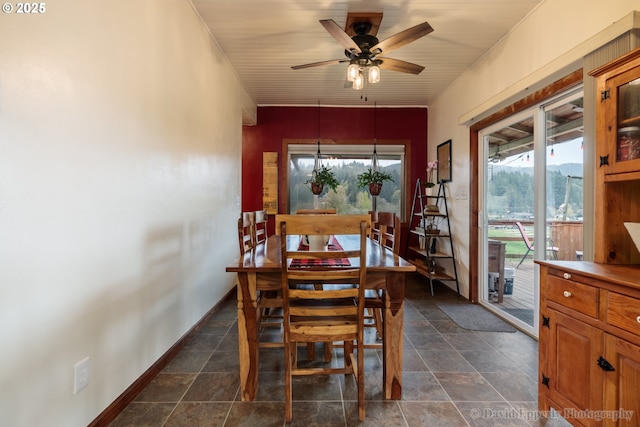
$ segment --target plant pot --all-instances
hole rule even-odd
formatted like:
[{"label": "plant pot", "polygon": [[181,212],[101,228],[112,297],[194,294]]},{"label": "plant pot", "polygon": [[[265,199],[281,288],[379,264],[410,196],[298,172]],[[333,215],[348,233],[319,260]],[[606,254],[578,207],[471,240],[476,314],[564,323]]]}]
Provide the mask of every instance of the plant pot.
[{"label": "plant pot", "polygon": [[314,195],[319,195],[323,192],[324,186],[323,184],[319,183],[311,183],[311,190]]},{"label": "plant pot", "polygon": [[376,196],[380,194],[382,187],[383,184],[381,183],[370,183],[369,186],[369,190],[371,195]]}]

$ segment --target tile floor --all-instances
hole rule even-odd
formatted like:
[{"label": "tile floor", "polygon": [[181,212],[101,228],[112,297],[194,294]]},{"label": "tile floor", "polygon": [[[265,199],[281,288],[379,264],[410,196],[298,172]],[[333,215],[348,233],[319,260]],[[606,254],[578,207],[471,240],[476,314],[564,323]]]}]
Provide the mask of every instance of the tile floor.
[{"label": "tile floor", "polygon": [[[435,287],[436,297],[431,297],[423,277],[411,274],[406,279],[405,329],[403,365],[403,398],[399,401],[382,400],[382,385],[381,356],[379,350],[366,350],[366,421],[358,422],[354,382],[352,378],[340,375],[304,377],[294,377],[294,415],[291,424],[284,423],[284,389],[282,348],[261,349],[258,397],[255,402],[240,402],[239,391],[236,304],[234,300],[227,301],[215,315],[190,341],[184,348],[114,421],[110,427],[136,426],[164,427],[185,426],[351,426],[355,425],[376,426],[545,426],[566,425],[562,420],[535,420],[537,405],[537,342],[522,332],[508,333],[474,332],[460,328],[437,307],[437,303],[466,302],[444,286]],[[316,362],[322,363],[322,345],[317,350]],[[335,349],[335,360],[341,360],[340,349]]]}]

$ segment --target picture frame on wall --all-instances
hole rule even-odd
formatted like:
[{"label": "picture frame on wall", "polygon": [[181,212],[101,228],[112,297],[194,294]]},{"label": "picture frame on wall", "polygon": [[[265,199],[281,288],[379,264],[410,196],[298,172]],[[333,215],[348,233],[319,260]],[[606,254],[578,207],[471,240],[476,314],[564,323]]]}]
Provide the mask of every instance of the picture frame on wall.
[{"label": "picture frame on wall", "polygon": [[442,143],[437,146],[437,158],[438,162],[437,167],[437,172],[438,182],[442,183],[445,182],[451,182],[452,178],[451,165],[451,145],[452,141],[451,139]]}]

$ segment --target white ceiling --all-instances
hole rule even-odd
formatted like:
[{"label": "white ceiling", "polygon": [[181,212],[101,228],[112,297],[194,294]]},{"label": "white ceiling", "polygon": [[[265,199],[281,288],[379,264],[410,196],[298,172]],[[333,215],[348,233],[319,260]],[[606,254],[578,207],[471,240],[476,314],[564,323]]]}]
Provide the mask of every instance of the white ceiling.
[{"label": "white ceiling", "polygon": [[[342,105],[361,106],[377,104],[391,106],[428,106],[446,88],[486,52],[537,5],[540,0],[238,0],[192,0],[193,4],[233,66],[248,92],[258,105]],[[344,59],[344,49],[318,22],[322,19],[332,19],[344,29],[347,12],[383,12],[383,17],[377,36],[380,41],[426,20],[434,28],[433,32],[390,53],[389,57],[425,66],[421,74],[415,75],[383,70],[380,83],[368,86],[365,92],[344,87],[347,64],[343,63],[292,71],[291,66],[336,59]]]}]

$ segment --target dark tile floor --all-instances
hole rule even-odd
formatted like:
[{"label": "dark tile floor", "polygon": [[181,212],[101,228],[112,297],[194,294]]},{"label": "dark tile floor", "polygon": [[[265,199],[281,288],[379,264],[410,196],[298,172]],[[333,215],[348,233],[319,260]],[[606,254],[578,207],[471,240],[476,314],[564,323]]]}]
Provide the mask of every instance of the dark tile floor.
[{"label": "dark tile floor", "polygon": [[[385,401],[382,397],[382,367],[380,350],[366,350],[366,421],[358,422],[354,379],[342,375],[302,377],[294,377],[294,414],[291,426],[450,426],[553,426],[566,424],[557,420],[537,420],[537,341],[523,333],[475,332],[460,328],[437,307],[437,303],[466,302],[444,286],[436,287],[436,297],[431,297],[423,277],[411,274],[406,279],[405,329],[403,364],[403,396],[401,401]],[[284,426],[284,385],[282,348],[261,349],[258,397],[254,402],[239,401],[239,385],[236,310],[235,299],[224,303],[222,307],[167,366],[112,423],[111,427],[134,426],[166,427],[181,426]],[[318,346],[316,362],[322,363],[322,346]],[[336,347],[334,361],[341,360],[340,351]]]}]

